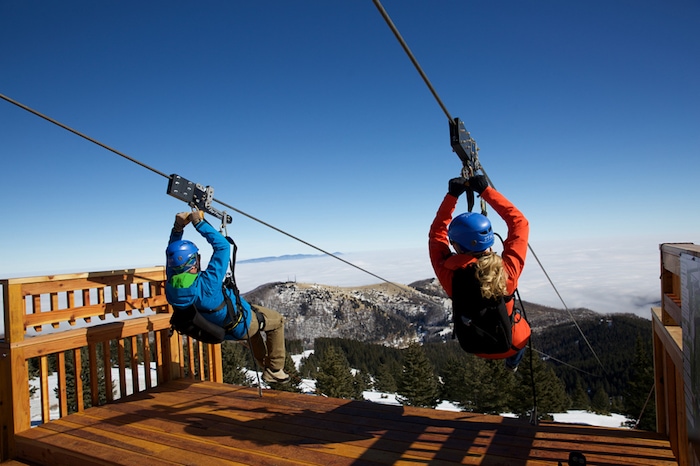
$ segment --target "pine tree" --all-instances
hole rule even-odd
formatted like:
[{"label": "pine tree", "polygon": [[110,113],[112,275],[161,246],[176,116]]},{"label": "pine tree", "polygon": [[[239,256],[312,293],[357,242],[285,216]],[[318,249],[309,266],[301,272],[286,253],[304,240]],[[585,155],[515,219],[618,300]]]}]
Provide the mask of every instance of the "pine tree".
[{"label": "pine tree", "polygon": [[652,431],[656,430],[656,419],[655,398],[651,390],[654,385],[654,375],[653,362],[650,355],[646,350],[642,338],[638,335],[635,350],[635,358],[632,366],[631,377],[624,395],[624,409],[621,411],[633,420],[627,424],[631,427]]},{"label": "pine tree", "polygon": [[426,356],[421,346],[414,343],[406,350],[401,377],[398,384],[397,396],[397,400],[405,405],[435,408],[439,401],[439,384],[432,365]]},{"label": "pine tree", "polygon": [[397,391],[397,382],[387,364],[380,364],[377,368],[375,373],[373,386],[375,390],[382,392],[392,393]]},{"label": "pine tree", "polygon": [[299,373],[302,378],[315,379],[317,378],[318,370],[320,364],[320,360],[317,354],[318,349],[315,349],[313,353],[310,354],[306,357],[301,360],[299,368]]},{"label": "pine tree", "polygon": [[371,388],[372,388],[372,380],[370,375],[366,372],[360,370],[355,373],[354,378],[354,382],[356,393],[362,396],[362,392]]},{"label": "pine tree", "polygon": [[590,399],[586,390],[583,385],[581,378],[578,378],[576,384],[574,391],[572,395],[572,401],[571,405],[572,409],[581,410],[589,410],[591,406]]},{"label": "pine tree", "polygon": [[601,385],[595,391],[593,396],[591,400],[591,407],[593,411],[597,414],[610,414],[610,397]]},{"label": "pine tree", "polygon": [[487,371],[487,377],[484,382],[488,389],[480,405],[480,411],[484,413],[499,414],[509,410],[515,384],[515,378],[513,372],[507,369],[502,360],[485,360]]},{"label": "pine tree", "polygon": [[532,357],[532,371],[530,367],[530,350],[528,349],[524,359],[520,364],[516,377],[517,382],[514,388],[511,404],[513,412],[521,416],[528,416],[531,412],[533,405],[533,391],[532,387],[533,373],[537,399],[537,406],[538,414],[543,416],[547,414],[565,411],[571,405],[566,393],[564,384],[556,375],[552,367],[546,364],[538,357]]},{"label": "pine tree", "polygon": [[457,387],[456,391],[460,394],[458,403],[465,411],[497,414],[510,409],[510,400],[512,395],[514,380],[512,373],[505,369],[501,360],[489,360],[480,358],[469,354],[466,367],[457,370],[462,380],[450,381],[452,385],[461,384],[462,388]]},{"label": "pine tree", "polygon": [[325,395],[331,397],[339,398],[361,399],[361,395],[357,398],[357,395],[353,376],[348,362],[344,354],[338,349],[331,346],[326,349],[320,361],[316,384],[317,392]]},{"label": "pine tree", "polygon": [[441,374],[442,383],[441,396],[442,400],[447,400],[466,406],[469,396],[469,392],[467,388],[470,379],[467,368],[468,360],[466,357],[460,358],[453,356],[449,356],[445,362]]},{"label": "pine tree", "polygon": [[458,404],[466,411],[473,412],[482,412],[482,400],[492,388],[488,386],[487,379],[488,379],[487,372],[488,369],[484,360],[470,354],[469,362],[464,373],[464,395]]},{"label": "pine tree", "polygon": [[248,350],[241,344],[231,341],[224,341],[221,345],[223,373],[223,379],[224,383],[231,384],[248,386],[251,384],[251,380],[246,373],[244,367],[246,363],[246,356],[245,354]]}]

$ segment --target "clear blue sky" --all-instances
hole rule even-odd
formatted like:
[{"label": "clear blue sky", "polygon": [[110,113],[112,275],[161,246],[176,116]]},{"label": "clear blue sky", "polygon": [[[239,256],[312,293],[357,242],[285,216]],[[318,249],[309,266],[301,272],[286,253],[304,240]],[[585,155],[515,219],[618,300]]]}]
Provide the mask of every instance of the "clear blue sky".
[{"label": "clear blue sky", "polygon": [[[350,252],[427,246],[427,229],[452,177],[459,175],[461,164],[449,145],[448,120],[370,0],[241,2],[221,1],[88,1],[34,2],[2,0],[0,4],[0,92],[161,171],[214,187],[216,198],[328,251]],[[541,245],[558,240],[658,237],[660,241],[700,241],[700,129],[700,4],[696,1],[427,1],[383,0],[384,5],[453,117],[461,117],[481,148],[480,159],[495,186],[520,207],[532,223],[531,243]],[[165,194],[168,180],[0,99],[0,146],[4,200],[0,277],[141,266],[161,264],[173,215],[187,205]],[[317,251],[236,213],[229,232],[238,243],[240,259]]]}]

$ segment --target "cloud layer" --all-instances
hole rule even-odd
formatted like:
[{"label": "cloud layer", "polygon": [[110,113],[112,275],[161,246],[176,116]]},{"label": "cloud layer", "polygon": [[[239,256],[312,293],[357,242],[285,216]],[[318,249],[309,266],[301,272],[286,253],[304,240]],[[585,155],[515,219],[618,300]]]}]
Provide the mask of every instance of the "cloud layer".
[{"label": "cloud layer", "polygon": [[[600,313],[631,313],[650,319],[650,308],[660,302],[659,261],[659,243],[652,239],[632,241],[593,241],[571,245],[564,243],[534,246],[536,256],[529,252],[525,270],[520,280],[519,290],[523,300],[563,309],[565,305],[569,308],[585,307]],[[297,260],[237,264],[236,279],[243,293],[268,282],[291,281],[337,286],[357,286],[378,283],[382,280],[333,258],[324,256]],[[343,259],[388,281],[405,284],[435,276],[429,262],[427,248],[349,253],[341,255]]]}]

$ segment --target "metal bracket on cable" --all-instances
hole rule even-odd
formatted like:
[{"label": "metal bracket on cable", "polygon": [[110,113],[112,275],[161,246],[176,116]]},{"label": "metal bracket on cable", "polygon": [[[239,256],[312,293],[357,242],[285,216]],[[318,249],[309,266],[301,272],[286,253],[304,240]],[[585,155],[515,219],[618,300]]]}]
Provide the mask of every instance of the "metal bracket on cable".
[{"label": "metal bracket on cable", "polygon": [[452,148],[462,161],[464,165],[468,167],[474,172],[482,168],[481,167],[478,158],[478,148],[475,140],[471,137],[469,132],[466,129],[463,122],[459,118],[455,118],[454,121],[450,121],[450,140]]},{"label": "metal bracket on cable", "polygon": [[213,200],[213,188],[209,186],[205,187],[199,184],[196,184],[176,174],[171,174],[169,180],[167,194],[186,202],[190,207],[199,209],[214,216],[222,221],[222,224],[232,223],[232,217],[226,213],[218,210],[211,205]]},{"label": "metal bracket on cable", "polygon": [[[465,127],[463,122],[458,118],[454,118],[454,120],[450,120],[450,142],[454,152],[457,154],[463,163],[462,176],[468,178],[475,175],[477,171],[482,170],[478,157],[479,150],[475,141]],[[467,194],[468,211],[471,212],[475,202],[473,192],[467,190]],[[483,215],[486,215],[486,205],[482,198],[481,203],[481,210]]]},{"label": "metal bracket on cable", "polygon": [[227,226],[227,219],[231,217],[225,212],[227,211],[223,211],[222,214],[221,222],[220,231],[225,237],[228,237]]}]

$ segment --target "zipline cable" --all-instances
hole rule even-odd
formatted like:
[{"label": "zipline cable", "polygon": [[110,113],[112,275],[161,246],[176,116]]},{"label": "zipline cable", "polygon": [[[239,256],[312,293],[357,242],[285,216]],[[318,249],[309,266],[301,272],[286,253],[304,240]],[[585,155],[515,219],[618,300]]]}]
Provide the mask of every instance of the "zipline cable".
[{"label": "zipline cable", "polygon": [[555,361],[562,365],[566,366],[581,373],[588,375],[595,378],[602,377],[602,376],[598,374],[594,374],[567,363],[551,355],[536,349],[532,348],[533,351],[539,354],[544,357]]},{"label": "zipline cable", "polygon": [[[0,98],[62,128],[101,147],[124,158],[165,178],[170,179],[170,176],[134,158],[76,130],[3,94],[0,94]],[[354,268],[402,290],[410,289],[410,287],[403,286],[382,277],[348,261],[334,254],[314,245],[295,236],[262,220],[255,217],[215,198],[214,197],[213,201],[265,226],[274,230],[320,252],[336,259]]]},{"label": "zipline cable", "polygon": [[450,122],[454,121],[452,117],[421,67],[408,46],[386,11],[378,0],[373,0],[375,5],[401,45],[416,69],[420,75],[447,117]]},{"label": "zipline cable", "polygon": [[129,156],[106,145],[62,123],[39,112],[7,96],[0,94],[0,98],[21,108],[62,128],[112,152],[153,172],[165,178],[170,178],[169,176]]},{"label": "zipline cable", "polygon": [[[431,83],[426,74],[415,57],[395,25],[379,0],[373,0],[375,5],[398,41],[429,89],[435,99],[445,114],[451,125],[455,122],[447,108],[440,98],[437,92]],[[495,188],[484,168],[480,166],[481,170],[488,181]]]},{"label": "zipline cable", "polygon": [[[454,121],[451,115],[442,101],[425,73],[395,25],[379,0],[373,0],[374,4],[380,13],[409,58],[429,89],[437,102],[451,123]],[[576,321],[568,307],[534,251],[531,245],[528,242],[528,247],[540,267],[574,323],[605,374],[605,369],[597,354]],[[480,168],[490,185],[496,190],[495,186],[488,176],[481,163]]]},{"label": "zipline cable", "polygon": [[528,247],[530,251],[557,295],[562,303],[562,304],[569,315],[572,321],[597,361],[606,376],[607,374],[605,368],[602,363],[585,334],[574,317],[571,311],[564,301],[562,297],[557,288],[549,276],[534,250],[528,242]]},{"label": "zipline cable", "polygon": [[652,384],[651,388],[639,415],[635,423],[634,428],[637,429],[641,421],[648,403],[654,391],[655,387],[655,383],[652,383]]}]

